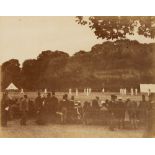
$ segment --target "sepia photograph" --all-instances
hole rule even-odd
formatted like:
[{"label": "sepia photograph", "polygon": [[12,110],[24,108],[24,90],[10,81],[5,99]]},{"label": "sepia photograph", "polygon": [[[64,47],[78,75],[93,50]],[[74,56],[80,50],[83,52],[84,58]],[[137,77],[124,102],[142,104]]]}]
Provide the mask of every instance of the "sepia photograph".
[{"label": "sepia photograph", "polygon": [[0,138],[155,138],[155,16],[0,16]]}]

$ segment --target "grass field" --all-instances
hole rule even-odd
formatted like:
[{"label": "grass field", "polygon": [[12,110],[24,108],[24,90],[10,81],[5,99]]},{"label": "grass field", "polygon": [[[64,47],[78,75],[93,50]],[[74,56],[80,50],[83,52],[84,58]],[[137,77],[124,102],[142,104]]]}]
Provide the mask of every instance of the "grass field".
[{"label": "grass field", "polygon": [[[143,137],[144,131],[143,129],[133,130],[123,130],[109,131],[108,127],[107,126],[97,125],[93,125],[73,124],[62,125],[58,124],[48,124],[44,126],[39,126],[35,124],[35,120],[31,119],[33,120],[28,120],[27,125],[28,126],[20,126],[19,120],[15,120],[11,121],[8,122],[8,127],[4,128],[5,127],[0,127],[0,137],[51,137],[56,137],[54,138],[63,137],[84,137],[94,137],[98,138],[105,137],[119,137],[123,138],[130,137],[138,137],[136,138]],[[120,96],[119,93],[104,93],[94,92],[87,96],[83,93],[79,93],[79,95],[75,96],[75,93],[71,94],[74,95],[76,100],[80,100],[83,104],[84,101],[90,101],[96,97],[97,95],[100,99],[101,100],[110,99],[110,95],[113,94],[117,94],[115,95]],[[140,94],[136,96],[126,95],[127,96],[122,96],[123,100],[127,100],[125,99],[129,98],[132,100],[140,101],[141,100],[141,96]],[[38,93],[34,92],[27,92],[24,94],[27,94],[30,99],[34,100]],[[15,92],[10,92],[9,95],[11,97],[19,97],[23,96],[19,93]],[[57,92],[56,95],[58,98],[60,100],[65,92]]]},{"label": "grass field", "polygon": [[[130,94],[125,95],[121,95],[117,92],[109,92],[105,93],[97,92],[93,92],[88,96],[82,92],[79,92],[77,97],[74,91],[72,94],[73,96],[74,94],[75,100],[78,100],[82,102],[86,101],[90,101],[96,97],[97,96],[101,99],[99,100],[103,100],[110,99],[111,94],[114,94],[118,96],[119,97],[121,96],[123,100],[127,100],[125,99],[130,98],[131,100],[140,101],[141,99],[141,94],[138,94],[136,97],[135,95],[131,96]],[[25,92],[26,95],[28,95],[28,98],[34,100],[37,96],[37,92]],[[23,95],[21,93],[17,92],[9,92],[9,96],[12,97],[22,97]],[[60,101],[65,93],[68,94],[68,92],[56,92],[56,98],[57,96]],[[69,99],[71,96],[72,95],[68,95]],[[0,98],[2,95],[2,93],[0,93]],[[147,95],[146,94],[146,99],[148,99]],[[40,93],[43,94],[45,93]]]},{"label": "grass field", "polygon": [[138,138],[143,137],[143,136],[145,132],[143,129],[133,130],[123,130],[109,131],[109,130],[107,126],[97,125],[92,125],[72,124],[63,125],[59,124],[49,124],[42,126],[40,126],[36,125],[34,120],[28,120],[27,125],[28,126],[20,126],[19,121],[20,120],[16,120],[12,121],[9,121],[8,123],[8,127],[4,128],[5,127],[0,127],[0,137],[21,138],[19,137],[28,138],[53,138],[74,138],[111,138]]}]

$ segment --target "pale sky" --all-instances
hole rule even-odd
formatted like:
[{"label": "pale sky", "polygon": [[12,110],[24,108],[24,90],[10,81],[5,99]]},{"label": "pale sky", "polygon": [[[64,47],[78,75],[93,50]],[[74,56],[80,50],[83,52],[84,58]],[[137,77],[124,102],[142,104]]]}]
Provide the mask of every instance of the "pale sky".
[{"label": "pale sky", "polygon": [[[75,22],[75,17],[52,17],[0,17],[0,64],[8,60],[13,58],[17,59],[22,63],[26,59],[30,59],[36,58],[41,51],[46,50],[53,50],[51,51],[60,50],[68,53],[71,55],[81,50],[90,51],[91,47],[97,43],[101,43],[106,40],[97,39],[93,32],[86,26],[81,26]],[[134,36],[134,38],[130,36],[130,39],[135,39],[143,43],[149,43],[155,41],[147,38]]]}]

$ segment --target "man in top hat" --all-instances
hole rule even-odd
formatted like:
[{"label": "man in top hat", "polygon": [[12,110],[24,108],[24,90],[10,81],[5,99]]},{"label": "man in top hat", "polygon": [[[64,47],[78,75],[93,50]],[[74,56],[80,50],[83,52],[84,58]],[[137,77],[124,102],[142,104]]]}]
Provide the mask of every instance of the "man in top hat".
[{"label": "man in top hat", "polygon": [[27,95],[24,95],[24,97],[20,104],[21,120],[20,123],[22,125],[26,125],[27,118],[27,114],[29,110],[29,100]]},{"label": "man in top hat", "polygon": [[148,107],[147,112],[147,123],[146,134],[145,132],[144,137],[155,137],[155,93],[151,93],[149,97]]},{"label": "man in top hat", "polygon": [[10,100],[8,96],[8,93],[6,92],[4,92],[2,97],[1,104],[1,124],[3,127],[7,127],[7,124],[9,112],[9,108]]},{"label": "man in top hat", "polygon": [[138,107],[139,116],[140,122],[142,125],[145,125],[146,123],[147,111],[148,103],[145,98],[145,95],[142,95],[142,101],[140,101],[140,103]]},{"label": "man in top hat", "polygon": [[45,98],[45,103],[44,108],[45,106],[46,120],[47,122],[51,122],[52,120],[53,106],[52,100],[51,97],[51,93],[48,93],[47,96],[46,100]]},{"label": "man in top hat", "polygon": [[62,123],[64,124],[67,123],[68,117],[67,118],[68,112],[69,107],[68,109],[69,105],[68,95],[66,94],[63,95],[63,101],[62,99],[59,103],[59,111],[62,113],[61,122]]},{"label": "man in top hat", "polygon": [[36,123],[39,124],[43,124],[43,117],[42,119],[43,115],[42,116],[43,112],[43,98],[41,96],[40,92],[38,92],[38,95],[35,100],[35,107],[37,115]]},{"label": "man in top hat", "polygon": [[117,107],[116,114],[118,121],[118,128],[121,129],[119,128],[124,128],[125,126],[124,127],[125,115],[125,111],[126,109],[125,104],[122,99],[122,97],[120,97],[118,98]]},{"label": "man in top hat", "polygon": [[56,114],[58,107],[58,98],[55,96],[55,92],[52,92],[51,103],[52,103],[51,107],[52,105],[51,110],[52,116],[55,117],[56,115]]},{"label": "man in top hat", "polygon": [[75,103],[74,96],[71,96],[71,98],[68,102],[68,108],[67,106],[68,111],[67,115],[68,119],[69,122],[73,122],[73,121],[75,117],[75,108],[74,110]]},{"label": "man in top hat", "polygon": [[134,101],[129,100],[127,103],[127,109],[129,116],[129,117],[131,128],[136,129],[137,127],[137,107],[138,109],[137,103],[138,102]]},{"label": "man in top hat", "polygon": [[112,94],[111,97],[111,101],[109,101],[109,103],[108,107],[110,119],[109,124],[109,129],[113,131],[116,125],[115,121],[116,119],[116,105],[117,103],[116,102],[117,96]]},{"label": "man in top hat", "polygon": [[97,110],[98,112],[99,108],[99,97],[97,95],[96,98],[92,100],[92,107],[95,112]]}]

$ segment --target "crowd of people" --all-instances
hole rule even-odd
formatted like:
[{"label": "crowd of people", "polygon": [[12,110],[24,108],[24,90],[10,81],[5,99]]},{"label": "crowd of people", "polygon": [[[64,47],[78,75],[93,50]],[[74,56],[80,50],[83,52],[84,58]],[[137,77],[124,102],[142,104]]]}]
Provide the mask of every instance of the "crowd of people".
[{"label": "crowd of people", "polygon": [[141,126],[148,128],[150,124],[151,106],[151,100],[146,101],[145,96],[146,95],[142,95],[142,100],[139,102],[132,100],[128,97],[125,101],[122,98],[115,95],[111,95],[111,99],[101,100],[97,97],[91,101],[85,101],[84,103],[75,100],[73,95],[69,100],[67,93],[66,95],[65,93],[60,101],[56,96],[55,93],[56,92],[48,93],[42,97],[39,91],[35,100],[31,100],[26,94],[19,98],[15,98],[11,99],[8,93],[4,92],[2,97],[1,104],[1,126],[6,127],[9,120],[15,119],[19,119],[20,125],[26,125],[28,119],[31,119],[35,120],[36,124],[41,125],[45,125],[49,123],[59,123],[63,124],[74,123],[85,123],[83,124],[93,123],[96,121],[100,121],[104,125],[108,126],[110,130],[130,128],[135,129],[139,128]]}]

